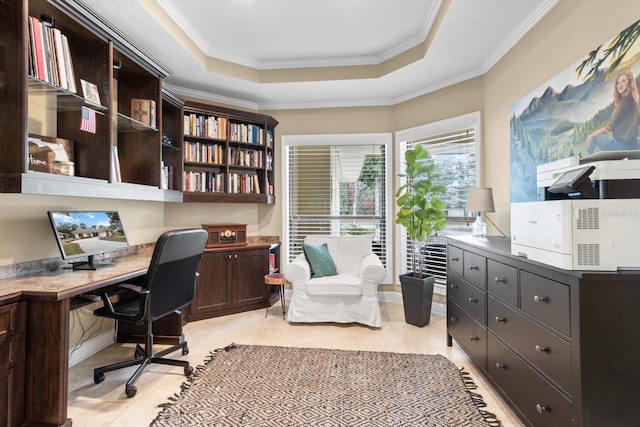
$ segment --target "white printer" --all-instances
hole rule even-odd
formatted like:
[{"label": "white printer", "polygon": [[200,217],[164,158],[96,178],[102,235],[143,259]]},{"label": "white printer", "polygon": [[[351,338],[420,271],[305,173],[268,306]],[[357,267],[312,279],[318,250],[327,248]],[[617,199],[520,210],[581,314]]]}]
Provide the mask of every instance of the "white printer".
[{"label": "white printer", "polygon": [[612,271],[628,269],[640,269],[640,158],[640,151],[627,152],[600,152],[585,160],[574,157],[538,166],[538,201],[511,204],[511,242],[512,254],[568,270],[593,270]]},{"label": "white printer", "polygon": [[566,199],[517,203],[511,204],[511,248],[512,254],[526,257],[533,260],[568,270],[593,270],[614,271],[624,269],[640,269],[640,199],[582,199],[576,200]]}]

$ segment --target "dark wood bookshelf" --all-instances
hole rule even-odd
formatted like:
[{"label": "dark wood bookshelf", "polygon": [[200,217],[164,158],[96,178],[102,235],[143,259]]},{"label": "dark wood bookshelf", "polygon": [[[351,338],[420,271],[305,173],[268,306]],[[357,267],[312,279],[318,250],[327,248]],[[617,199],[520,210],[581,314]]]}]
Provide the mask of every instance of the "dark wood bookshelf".
[{"label": "dark wood bookshelf", "polygon": [[[210,163],[202,161],[194,161],[183,156],[185,175],[190,172],[201,173],[209,172],[223,175],[224,185],[222,191],[191,191],[187,186],[187,177],[183,178],[183,202],[258,203],[274,204],[275,200],[273,188],[275,178],[273,167],[274,150],[273,135],[278,122],[270,116],[257,113],[248,112],[187,101],[184,107],[185,122],[183,122],[185,151],[188,144],[213,145],[221,145],[223,152],[221,163]],[[225,124],[224,134],[218,134],[213,137],[199,131],[193,131],[187,123],[187,117],[200,117],[204,120],[211,117],[224,120]],[[244,192],[233,187],[232,175],[244,175],[255,184],[256,179],[260,192]],[[238,164],[237,160],[230,160],[231,149],[237,151],[238,155],[254,155],[254,165]],[[239,131],[234,133],[234,127]]]},{"label": "dark wood bookshelf", "polygon": [[[67,194],[90,197],[114,197],[162,201],[167,197],[161,190],[161,161],[168,157],[174,168],[183,166],[176,159],[171,160],[167,149],[162,147],[162,81],[169,71],[81,2],[57,0],[26,0],[0,2],[0,75],[0,103],[16,107],[0,109],[0,119],[4,125],[0,130],[0,192],[42,194],[48,195]],[[67,39],[75,83],[75,92],[64,83],[72,79],[42,79],[29,63],[31,43],[30,16],[40,20],[51,16],[54,29]],[[33,173],[29,166],[28,135],[72,141],[74,148],[74,176],[56,175],[54,180],[47,179],[47,173]],[[156,125],[148,125],[132,117],[131,98],[150,99],[156,104]],[[80,79],[97,85],[101,106],[85,102]],[[83,131],[80,127],[83,106],[95,111],[95,133]],[[113,148],[117,146],[122,183],[135,185],[127,187],[115,180]],[[180,105],[174,113],[174,126],[180,126]],[[170,187],[181,190],[181,172]],[[174,141],[181,141],[181,130],[173,130]],[[51,62],[51,46],[42,56]],[[104,191],[104,182],[114,184],[114,188]],[[90,180],[96,180],[93,188]]]}]

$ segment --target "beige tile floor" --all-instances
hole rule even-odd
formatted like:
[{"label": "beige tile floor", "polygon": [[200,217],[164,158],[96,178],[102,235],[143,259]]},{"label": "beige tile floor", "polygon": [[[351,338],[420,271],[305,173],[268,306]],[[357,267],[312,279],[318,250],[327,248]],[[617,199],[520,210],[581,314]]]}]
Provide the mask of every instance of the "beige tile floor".
[{"label": "beige tile floor", "polygon": [[[202,364],[211,350],[223,347],[231,343],[243,344],[330,348],[349,350],[383,351],[428,354],[443,354],[459,367],[463,367],[470,373],[487,405],[487,410],[496,414],[505,427],[519,427],[523,425],[513,414],[504,402],[489,387],[454,342],[454,347],[446,347],[446,319],[434,314],[429,325],[419,328],[405,323],[401,304],[390,302],[381,304],[383,323],[381,330],[358,325],[318,324],[290,324],[282,319],[282,313],[278,304],[272,306],[266,319],[264,309],[189,323],[184,328],[190,351],[186,357],[178,351],[170,357],[188,359],[192,365]],[[160,410],[157,405],[168,401],[169,397],[179,393],[184,378],[182,368],[154,365],[147,369],[136,384],[138,391],[135,397],[128,399],[124,393],[124,384],[133,372],[133,368],[107,373],[105,381],[98,385],[94,384],[92,368],[115,362],[132,355],[133,344],[115,344],[70,368],[68,414],[76,427],[124,426],[129,427],[148,426]]]}]

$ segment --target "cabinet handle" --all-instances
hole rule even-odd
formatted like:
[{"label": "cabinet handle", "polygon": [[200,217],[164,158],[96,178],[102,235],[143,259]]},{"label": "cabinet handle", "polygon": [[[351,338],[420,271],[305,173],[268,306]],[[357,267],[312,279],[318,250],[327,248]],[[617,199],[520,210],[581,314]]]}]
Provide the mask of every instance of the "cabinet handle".
[{"label": "cabinet handle", "polygon": [[505,322],[506,320],[506,319],[501,317],[497,317],[495,318],[496,322]]},{"label": "cabinet handle", "polygon": [[538,352],[547,352],[550,350],[546,347],[542,347],[538,345],[535,346],[535,351]]},{"label": "cabinet handle", "polygon": [[477,266],[470,265],[469,268],[469,270],[479,270],[479,267]]},{"label": "cabinet handle", "polygon": [[496,283],[506,283],[506,279],[497,277],[494,278],[496,279],[494,279]]},{"label": "cabinet handle", "polygon": [[546,302],[547,300],[547,298],[542,296],[535,295],[534,297],[534,301],[537,302]]},{"label": "cabinet handle", "polygon": [[502,363],[497,362],[495,365],[497,369],[504,369],[506,368],[505,365],[501,364]]},{"label": "cabinet handle", "polygon": [[478,341],[479,339],[479,337],[471,336],[470,339],[470,341]]},{"label": "cabinet handle", "polygon": [[237,253],[236,255],[235,253],[234,258],[236,258],[237,260],[238,256]]},{"label": "cabinet handle", "polygon": [[457,285],[456,285],[452,283],[451,285],[450,283],[450,288],[452,289],[456,289],[457,287]]},{"label": "cabinet handle", "polygon": [[469,302],[472,303],[477,303],[478,301],[478,299],[474,298],[468,298]]},{"label": "cabinet handle", "polygon": [[547,412],[550,412],[549,408],[540,404],[536,404],[536,411],[540,414]]},{"label": "cabinet handle", "polygon": [[231,259],[232,257],[232,256],[230,253],[228,256],[228,259]]},{"label": "cabinet handle", "polygon": [[451,322],[455,322],[458,321],[458,318],[454,316],[451,316],[450,319]]},{"label": "cabinet handle", "polygon": [[459,261],[459,258],[455,257],[452,257],[451,260],[453,262]]}]

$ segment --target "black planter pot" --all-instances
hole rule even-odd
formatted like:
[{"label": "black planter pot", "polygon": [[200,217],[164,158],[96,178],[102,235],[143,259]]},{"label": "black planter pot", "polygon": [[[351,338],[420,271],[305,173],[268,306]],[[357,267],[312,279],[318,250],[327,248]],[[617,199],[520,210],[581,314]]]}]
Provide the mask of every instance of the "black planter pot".
[{"label": "black planter pot", "polygon": [[406,323],[416,326],[422,327],[428,324],[430,320],[432,303],[433,291],[435,280],[435,276],[429,276],[422,278],[414,277],[410,274],[399,275],[401,285],[405,318]]}]

